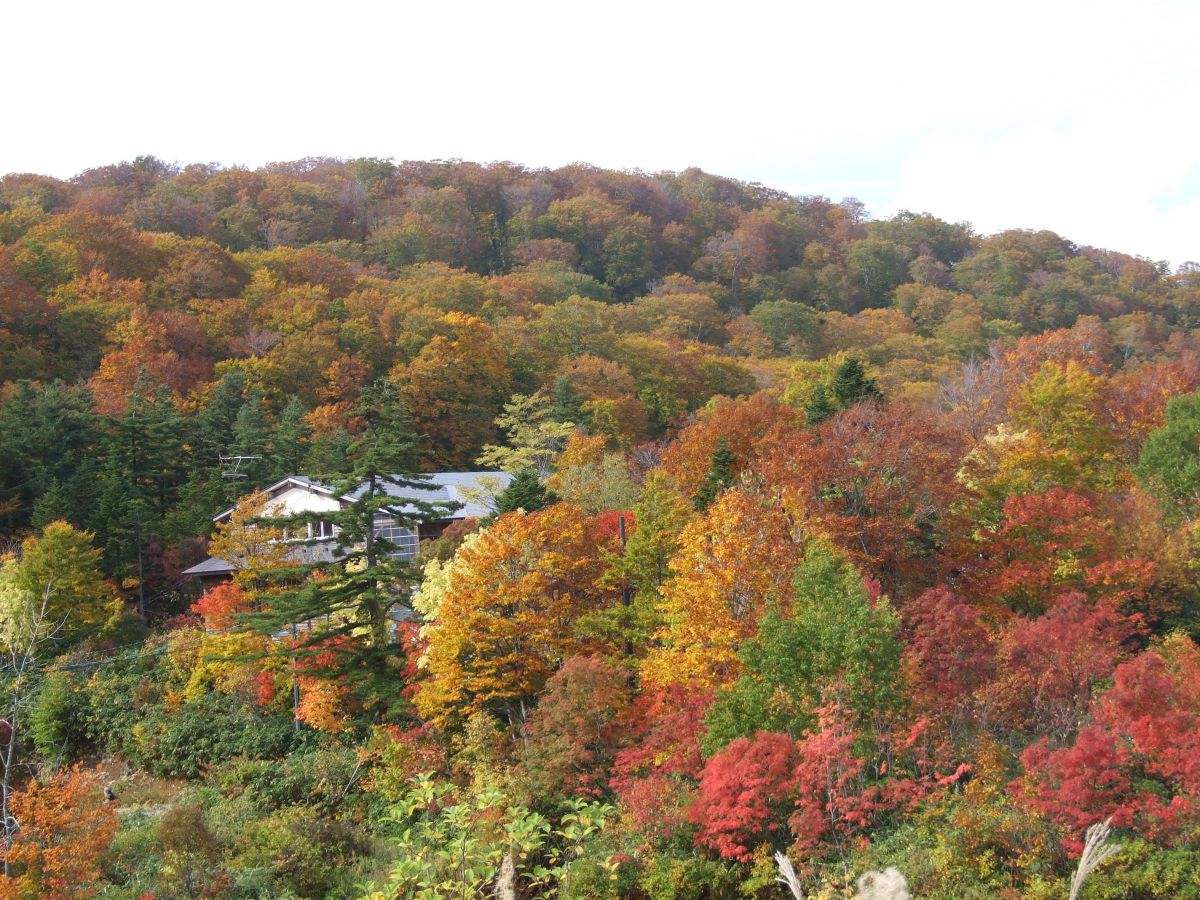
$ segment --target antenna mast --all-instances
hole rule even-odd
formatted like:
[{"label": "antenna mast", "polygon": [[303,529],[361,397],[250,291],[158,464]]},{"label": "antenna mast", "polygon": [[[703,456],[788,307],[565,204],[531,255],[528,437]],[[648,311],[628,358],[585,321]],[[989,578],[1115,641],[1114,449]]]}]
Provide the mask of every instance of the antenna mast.
[{"label": "antenna mast", "polygon": [[219,455],[219,460],[222,467],[222,477],[230,479],[239,479],[248,477],[247,473],[240,471],[241,466],[243,462],[262,459],[262,456],[254,455]]}]

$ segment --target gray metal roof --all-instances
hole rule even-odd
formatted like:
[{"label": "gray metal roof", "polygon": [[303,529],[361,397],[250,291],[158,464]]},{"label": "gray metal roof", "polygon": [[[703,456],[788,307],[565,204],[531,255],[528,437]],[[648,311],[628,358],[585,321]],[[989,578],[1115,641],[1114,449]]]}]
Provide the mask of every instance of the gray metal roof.
[{"label": "gray metal roof", "polygon": [[183,571],[181,574],[196,577],[207,575],[215,575],[228,574],[232,573],[235,569],[230,563],[220,558],[212,557]]},{"label": "gray metal roof", "polygon": [[[460,489],[480,487],[480,479],[496,479],[501,491],[512,481],[513,476],[505,472],[477,471],[473,472],[437,472],[415,477],[403,476],[405,480],[426,480],[429,488],[402,487],[390,484],[384,486],[389,496],[422,502],[458,504],[457,508],[448,511],[444,518],[451,519],[478,518],[490,514],[492,510],[481,504],[464,496]],[[304,476],[289,476],[262,490],[269,495],[273,495],[288,484],[292,484],[329,495],[333,494],[331,487]],[[214,521],[220,521],[226,518],[234,511],[235,507],[227,510],[214,517]],[[352,499],[358,492],[347,495],[345,499]],[[397,512],[403,514],[405,508],[397,507]]]},{"label": "gray metal roof", "polygon": [[[493,511],[477,500],[464,494],[461,489],[477,489],[481,487],[480,479],[494,479],[499,490],[503,490],[512,481],[513,475],[500,472],[441,472],[428,475],[429,488],[418,488],[389,484],[385,485],[386,494],[399,499],[409,499],[421,502],[455,504],[455,508],[448,510],[444,518],[451,519],[480,518],[488,515]],[[396,511],[403,514],[404,508],[399,506]]]}]

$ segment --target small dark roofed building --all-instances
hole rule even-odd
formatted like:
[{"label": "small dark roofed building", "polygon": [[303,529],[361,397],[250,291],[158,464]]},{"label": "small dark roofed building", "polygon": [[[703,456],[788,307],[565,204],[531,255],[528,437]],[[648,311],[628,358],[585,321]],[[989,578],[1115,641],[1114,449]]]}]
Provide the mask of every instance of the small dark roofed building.
[{"label": "small dark roofed building", "polygon": [[[421,541],[436,538],[454,521],[487,516],[492,510],[480,501],[481,497],[495,496],[511,483],[512,475],[499,472],[440,472],[427,475],[428,487],[410,488],[387,485],[388,494],[396,498],[395,516],[380,512],[375,518],[376,534],[395,544],[399,557],[410,558],[416,555]],[[290,476],[264,489],[269,514],[283,516],[336,510],[349,504],[356,494],[337,496],[330,487],[303,476]],[[333,539],[338,534],[335,524],[319,520],[307,525],[307,534],[297,535],[296,557],[314,561],[332,559]],[[237,567],[233,562],[211,557],[181,573],[197,579],[204,590],[231,578]],[[422,522],[414,529],[400,523],[396,518],[405,516],[405,500],[454,505],[444,519]],[[231,508],[214,517],[214,523],[226,522],[236,509]]]}]

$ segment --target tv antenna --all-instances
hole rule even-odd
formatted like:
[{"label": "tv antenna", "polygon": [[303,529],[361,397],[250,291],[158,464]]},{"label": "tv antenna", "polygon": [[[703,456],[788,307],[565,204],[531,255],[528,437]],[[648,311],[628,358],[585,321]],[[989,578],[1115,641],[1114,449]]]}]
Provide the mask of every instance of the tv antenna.
[{"label": "tv antenna", "polygon": [[252,455],[219,455],[219,460],[223,468],[222,475],[223,478],[235,479],[247,478],[249,474],[240,470],[243,462],[262,459],[262,456]]}]

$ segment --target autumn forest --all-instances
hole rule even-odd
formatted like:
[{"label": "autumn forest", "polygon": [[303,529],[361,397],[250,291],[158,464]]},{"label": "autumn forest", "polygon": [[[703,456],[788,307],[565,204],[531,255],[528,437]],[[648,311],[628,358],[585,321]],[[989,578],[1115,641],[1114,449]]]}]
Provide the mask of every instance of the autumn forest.
[{"label": "autumn forest", "polygon": [[[137,159],[59,179],[24,173],[0,177],[0,897],[7,898],[727,898],[1200,898],[1200,265],[1159,263],[1034,229],[985,234],[925,212],[876,219],[857,201],[795,195],[710,174],[320,158],[247,169]],[[426,473],[480,473],[468,518],[423,497]],[[299,475],[342,506],[280,513],[262,490]],[[183,574],[210,557],[233,563],[222,579]],[[425,535],[410,554],[394,535]]]}]

